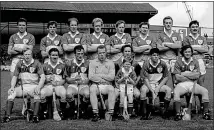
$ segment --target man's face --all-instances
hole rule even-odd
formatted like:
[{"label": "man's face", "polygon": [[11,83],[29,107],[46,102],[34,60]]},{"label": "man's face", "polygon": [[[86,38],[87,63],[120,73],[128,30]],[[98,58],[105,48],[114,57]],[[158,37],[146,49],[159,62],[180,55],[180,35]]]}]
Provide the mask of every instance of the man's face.
[{"label": "man's face", "polygon": [[82,61],[84,56],[84,50],[82,49],[80,50],[76,50],[76,54],[74,55],[76,55],[76,59],[79,61]]},{"label": "man's face", "polygon": [[32,59],[32,51],[30,50],[28,50],[24,52],[24,58],[26,62],[30,62]]},{"label": "man's face", "polygon": [[19,22],[18,24],[18,28],[20,33],[24,33],[26,30],[26,22]]},{"label": "man's face", "polygon": [[132,54],[131,49],[130,47],[125,47],[123,53],[124,57],[131,57]]},{"label": "man's face", "polygon": [[58,61],[59,55],[57,51],[52,51],[50,55],[50,60],[54,63],[56,63]]},{"label": "man's face", "polygon": [[56,31],[57,29],[55,24],[51,25],[50,25],[48,29],[48,30],[51,35],[55,35],[56,33]]},{"label": "man's face", "polygon": [[146,35],[147,34],[149,29],[148,30],[148,25],[142,25],[140,29],[140,32],[144,35]]},{"label": "man's face", "polygon": [[100,61],[104,61],[106,58],[106,49],[104,48],[100,49],[98,49],[98,58]]},{"label": "man's face", "polygon": [[167,30],[171,30],[173,24],[171,19],[165,19],[164,24],[164,28]]},{"label": "man's face", "polygon": [[70,30],[73,34],[74,33],[77,31],[77,22],[74,20],[70,22]]},{"label": "man's face", "polygon": [[127,71],[130,69],[131,65],[131,63],[129,62],[125,62],[123,65],[124,69]]},{"label": "man's face", "polygon": [[116,27],[117,33],[122,34],[123,34],[125,29],[125,25],[126,24],[123,23],[119,24],[117,28]]},{"label": "man's face", "polygon": [[196,24],[192,24],[190,27],[190,32],[193,34],[197,34],[199,30],[199,26]]},{"label": "man's face", "polygon": [[101,31],[102,23],[100,22],[95,22],[94,25],[94,30],[96,33],[100,33]]},{"label": "man's face", "polygon": [[191,49],[190,48],[186,49],[183,53],[184,53],[184,58],[188,59],[191,58],[192,54]]},{"label": "man's face", "polygon": [[159,59],[159,55],[157,53],[153,53],[151,56],[151,60],[155,63],[157,63]]}]

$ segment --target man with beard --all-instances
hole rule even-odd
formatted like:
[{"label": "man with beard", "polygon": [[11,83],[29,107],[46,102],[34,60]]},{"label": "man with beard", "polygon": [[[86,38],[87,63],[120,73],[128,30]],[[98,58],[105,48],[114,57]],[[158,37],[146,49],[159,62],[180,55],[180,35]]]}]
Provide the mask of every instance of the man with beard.
[{"label": "man with beard", "polygon": [[18,63],[20,59],[23,59],[23,52],[29,49],[32,50],[33,50],[33,46],[35,45],[35,40],[34,36],[26,31],[27,27],[27,20],[24,18],[20,18],[17,22],[18,29],[18,33],[13,34],[10,38],[9,41],[8,50],[8,54],[11,55],[12,59],[11,68],[10,67],[11,74],[11,78],[13,75],[14,70],[15,72],[15,67],[17,63]]},{"label": "man with beard", "polygon": [[80,33],[78,30],[78,25],[79,23],[77,19],[75,18],[69,18],[67,24],[69,28],[69,32],[64,34],[63,33],[62,40],[62,46],[65,53],[65,59],[70,60],[71,60],[75,57],[74,54],[74,50],[75,46],[79,45],[83,45],[86,51],[86,39],[84,35],[85,34]]},{"label": "man with beard", "polygon": [[[48,53],[51,48],[53,48],[57,47],[59,51],[59,55],[62,56],[63,52],[62,47],[61,43],[62,45],[62,38],[61,36],[56,34],[57,28],[57,22],[55,21],[49,21],[47,25],[48,35],[41,39],[40,46],[41,54],[43,58],[44,62],[44,63],[48,61],[49,57],[48,58]],[[60,61],[62,61],[61,58]]]},{"label": "man with beard", "polygon": [[[38,123],[39,121],[38,112],[39,114],[40,100],[40,91],[43,87],[45,80],[45,76],[43,71],[42,66],[39,62],[39,61],[33,59],[31,50],[27,50],[25,51],[24,52],[24,60],[20,60],[17,64],[11,81],[11,87],[8,91],[8,96],[6,108],[7,108],[6,115],[3,119],[3,122],[8,122],[11,120],[10,115],[11,115],[14,102],[14,99],[17,98],[22,98],[24,94],[24,96],[25,96],[29,95],[34,98],[34,107],[33,118],[33,122]],[[17,84],[18,80],[19,77],[20,79],[22,84],[21,85]],[[28,107],[29,108],[31,106],[28,106]],[[31,104],[26,104],[29,105],[30,105]],[[20,86],[23,85],[22,87]],[[23,86],[23,91],[22,89]]]},{"label": "man with beard", "polygon": [[43,66],[44,73],[46,78],[44,87],[41,90],[41,111],[43,115],[41,116],[45,117],[47,112],[47,107],[46,98],[52,96],[54,90],[56,94],[56,96],[60,97],[60,99],[59,101],[61,110],[60,113],[61,119],[65,119],[65,115],[64,115],[67,103],[66,100],[66,90],[64,86],[66,74],[65,69],[65,64],[61,63],[59,59],[59,52],[58,48],[51,48],[48,53],[50,58]]},{"label": "man with beard", "polygon": [[[181,111],[180,110],[181,104],[180,100],[180,96],[192,91],[194,85],[194,81],[198,79],[200,75],[200,69],[198,61],[192,57],[194,50],[190,45],[186,45],[181,48],[181,53],[182,57],[177,60],[175,64],[175,68],[173,73],[175,74],[175,77],[178,83],[175,88],[174,91],[174,97],[176,113],[174,120],[177,121],[182,119]],[[200,85],[196,83],[195,86],[194,94],[197,94],[202,95],[202,100],[204,109],[203,114],[203,119],[208,120],[212,119],[211,118],[209,113],[208,110],[209,101],[208,90]]]},{"label": "man with beard", "polygon": [[144,62],[148,59],[150,50],[155,47],[156,47],[156,42],[155,44],[156,40],[155,38],[149,31],[149,23],[143,22],[141,22],[139,26],[139,36],[134,39],[133,40],[133,44],[132,42],[133,49],[135,53],[135,61],[137,61],[141,66],[142,67]]},{"label": "man with beard", "polygon": [[106,45],[109,41],[109,36],[103,33],[102,30],[103,22],[101,18],[95,18],[94,20],[93,18],[92,25],[94,29],[94,32],[93,33],[88,35],[87,40],[87,50],[86,50],[88,53],[88,58],[89,60],[93,60],[97,58],[97,47],[100,45]]},{"label": "man with beard", "polygon": [[89,83],[88,76],[88,69],[89,63],[88,61],[84,59],[84,49],[82,45],[78,45],[74,47],[75,58],[67,63],[66,64],[66,73],[67,71],[66,83],[68,84],[66,97],[68,102],[70,106],[71,115],[68,116],[72,116],[73,119],[75,119],[77,115],[76,114],[78,113],[74,113],[77,107],[76,107],[77,105],[75,103],[74,96],[77,96],[78,92],[79,93],[81,100],[81,105],[80,107],[82,111],[80,111],[80,113],[82,117],[86,117],[87,116],[86,113],[87,107],[89,100],[89,90],[88,81]]},{"label": "man with beard", "polygon": [[108,51],[108,52],[110,55],[110,59],[114,61],[114,62],[118,60],[122,55],[121,50],[122,46],[126,44],[130,44],[130,46],[132,42],[130,34],[126,33],[124,33],[125,27],[125,21],[121,20],[120,20],[116,22],[116,34],[111,36],[107,47]]},{"label": "man with beard", "polygon": [[[193,49],[193,58],[197,59],[199,64],[200,72],[200,76],[198,80],[198,84],[202,86],[204,86],[205,76],[206,72],[206,68],[205,64],[203,60],[204,56],[205,55],[203,54],[208,52],[208,48],[206,38],[205,38],[199,34],[199,22],[195,20],[189,23],[190,33],[189,35],[184,38],[182,46],[183,44],[183,46],[187,45],[191,45]],[[202,100],[200,95],[199,97],[200,103],[202,103]],[[203,108],[203,104],[201,104],[201,108],[202,110]]]},{"label": "man with beard", "polygon": [[94,115],[92,121],[96,122],[97,121],[101,118],[99,118],[98,109],[98,102],[97,95],[99,95],[98,86],[100,91],[102,95],[108,95],[108,112],[105,113],[110,116],[107,117],[112,117],[112,115],[114,111],[115,99],[115,95],[114,88],[112,85],[112,81],[114,80],[115,74],[115,67],[113,62],[107,59],[106,58],[107,49],[106,48],[104,45],[100,45],[97,49],[98,58],[91,61],[89,65],[89,80],[93,82],[92,83],[90,87],[90,100],[92,107]]}]

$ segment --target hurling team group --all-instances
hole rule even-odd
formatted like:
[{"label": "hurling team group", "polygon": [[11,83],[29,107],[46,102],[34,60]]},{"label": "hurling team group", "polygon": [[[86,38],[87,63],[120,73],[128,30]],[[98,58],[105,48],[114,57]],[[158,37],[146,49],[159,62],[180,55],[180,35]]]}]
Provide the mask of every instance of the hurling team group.
[{"label": "hurling team group", "polygon": [[[6,114],[2,121],[7,122],[11,121],[11,115],[15,98],[22,98],[23,95],[33,98],[34,102],[32,121],[36,123],[43,119],[47,119],[48,107],[48,101],[54,92],[59,103],[58,108],[58,112],[62,120],[71,120],[77,118],[77,108],[81,118],[85,118],[89,115],[88,108],[91,105],[92,113],[92,121],[97,121],[101,119],[102,115],[100,102],[101,94],[105,101],[106,110],[104,113],[107,120],[124,119],[124,110],[127,110],[127,116],[133,117],[140,116],[140,120],[150,120],[153,107],[158,96],[159,100],[160,114],[164,119],[169,119],[169,105],[172,100],[175,109],[174,120],[177,121],[182,120],[181,101],[181,97],[187,93],[191,93],[194,85],[194,94],[198,95],[203,119],[210,120],[208,91],[204,85],[206,71],[205,64],[203,60],[203,54],[208,52],[208,46],[205,38],[199,34],[199,22],[195,20],[189,23],[190,34],[188,34],[182,40],[180,35],[172,30],[173,20],[169,15],[163,19],[164,30],[156,36],[149,31],[149,23],[143,21],[139,25],[139,35],[132,40],[131,35],[125,32],[126,23],[122,20],[117,21],[115,25],[116,33],[110,37],[102,31],[103,22],[101,18],[93,18],[92,25],[94,32],[90,34],[83,34],[78,31],[78,27],[79,21],[75,18],[69,18],[67,22],[69,31],[61,36],[57,34],[57,21],[51,21],[47,23],[48,35],[41,39],[40,48],[42,59],[38,60],[34,59],[32,51],[35,44],[35,39],[33,35],[27,32],[27,20],[21,17],[17,22],[18,32],[12,35],[9,40],[8,53],[12,57],[11,72],[11,85],[8,94],[6,108]],[[22,113],[25,114],[26,106],[23,105]],[[27,107],[30,107],[30,103],[27,103]]]}]

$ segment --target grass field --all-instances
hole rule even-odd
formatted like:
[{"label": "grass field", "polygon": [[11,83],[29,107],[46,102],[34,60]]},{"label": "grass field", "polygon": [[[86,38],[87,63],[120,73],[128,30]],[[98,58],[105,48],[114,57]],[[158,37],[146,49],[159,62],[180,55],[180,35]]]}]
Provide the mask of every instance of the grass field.
[{"label": "grass field", "polygon": [[[94,129],[92,130],[100,129],[98,130],[107,129],[122,129],[126,130],[133,129],[158,130],[158,129],[171,130],[176,130],[180,129],[185,130],[213,130],[213,121],[206,121],[202,119],[201,120],[201,115],[195,116],[197,115],[193,115],[193,119],[190,121],[179,121],[177,122],[172,119],[170,120],[164,120],[159,116],[154,116],[152,120],[147,121],[143,121],[139,120],[140,117],[133,119],[128,122],[126,122],[118,120],[112,122],[104,121],[106,120],[101,120],[98,122],[91,122],[91,120],[83,120],[61,121],[57,122],[53,120],[43,120],[37,124],[32,123],[28,123],[21,117],[22,101],[21,99],[17,99],[15,102],[14,109],[13,107],[12,121],[8,123],[1,123],[1,130],[56,130],[61,130],[74,129],[78,130],[85,129]],[[10,79],[9,72],[1,72],[1,118],[3,117],[4,113],[5,105],[7,96],[7,92],[10,86]],[[210,104],[211,115],[213,116],[213,69],[207,69],[206,79],[205,83],[206,85],[205,87],[209,90]],[[172,109],[172,101],[171,104],[170,108]]]}]

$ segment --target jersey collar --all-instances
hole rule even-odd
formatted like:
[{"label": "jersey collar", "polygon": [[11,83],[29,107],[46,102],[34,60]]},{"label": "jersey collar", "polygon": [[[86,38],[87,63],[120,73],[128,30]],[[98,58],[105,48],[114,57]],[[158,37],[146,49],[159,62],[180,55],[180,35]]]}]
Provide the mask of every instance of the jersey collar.
[{"label": "jersey collar", "polygon": [[160,58],[158,61],[157,65],[153,65],[152,61],[151,60],[150,58],[149,61],[150,65],[154,67],[155,68],[159,65],[160,61]]},{"label": "jersey collar", "polygon": [[69,31],[68,34],[70,34],[70,35],[73,39],[78,33],[79,35],[79,31],[76,31],[74,35]]},{"label": "jersey collar", "polygon": [[57,34],[55,34],[55,36],[51,38],[49,32],[47,36],[47,37],[53,41],[57,36]]},{"label": "jersey collar", "polygon": [[25,60],[23,60],[23,64],[28,67],[29,66],[34,63],[34,59],[32,59],[30,63],[31,64],[27,64]]},{"label": "jersey collar", "polygon": [[164,29],[164,33],[170,38],[172,35],[173,34],[173,30],[172,29],[170,34],[167,33],[165,27]]},{"label": "jersey collar", "polygon": [[183,56],[182,58],[182,62],[183,60],[184,64],[189,65],[193,60],[192,56],[190,60],[188,63],[187,63],[184,58]]},{"label": "jersey collar", "polygon": [[27,34],[26,30],[22,36],[20,32],[17,33],[17,34],[21,40],[24,36],[28,35]]},{"label": "jersey collar", "polygon": [[50,61],[50,59],[48,59],[47,63],[53,68],[57,67],[56,66],[61,63],[59,59],[58,60],[56,64],[56,65],[52,65]]},{"label": "jersey collar", "polygon": [[103,33],[101,31],[100,34],[97,36],[95,32],[93,34],[98,40]]},{"label": "jersey collar", "polygon": [[125,74],[129,75],[132,71],[132,66],[131,66],[128,72],[124,70],[126,69],[123,67],[122,68],[122,72]]},{"label": "jersey collar", "polygon": [[195,35],[197,36],[195,38],[191,32],[189,35],[189,36],[193,38],[195,41],[199,36],[199,34]]},{"label": "jersey collar", "polygon": [[73,62],[79,67],[86,61],[83,59],[80,64],[78,64],[76,59],[75,57]]},{"label": "jersey collar", "polygon": [[121,34],[123,35],[119,37],[117,32],[115,35],[118,39],[122,39],[122,38],[125,34],[126,33]]},{"label": "jersey collar", "polygon": [[145,39],[144,37],[143,39],[143,37],[140,33],[139,37],[143,40],[145,41],[149,35],[147,32]]}]

